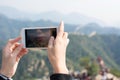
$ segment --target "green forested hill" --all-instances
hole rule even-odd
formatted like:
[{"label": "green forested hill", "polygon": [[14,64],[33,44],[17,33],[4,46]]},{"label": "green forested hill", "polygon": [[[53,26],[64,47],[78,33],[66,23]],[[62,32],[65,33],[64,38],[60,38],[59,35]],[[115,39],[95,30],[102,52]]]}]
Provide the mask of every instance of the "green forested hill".
[{"label": "green forested hill", "polygon": [[[101,56],[105,62],[108,67],[112,69],[116,69],[119,70],[120,64],[120,60],[119,55],[120,51],[119,47],[120,45],[119,40],[120,42],[120,38],[119,36],[111,35],[97,35],[90,37],[89,37],[86,35],[82,35],[70,34],[69,36],[70,42],[67,49],[67,65],[70,70],[77,70],[77,71],[82,69],[83,67],[84,66],[79,64],[81,64],[80,59],[86,57],[86,56],[93,60],[97,62],[96,60],[98,56]],[[21,61],[20,62],[16,75],[14,76],[15,80],[20,80],[32,78],[42,78],[44,76],[49,76],[49,72],[50,74],[52,71],[50,64],[47,57],[47,51],[45,50],[40,50],[37,49],[33,50],[29,50],[29,53],[23,57]]]},{"label": "green forested hill", "polygon": [[[100,56],[102,57],[108,67],[111,68],[118,70],[120,70],[120,48],[120,36],[118,35],[114,35],[110,34],[106,35],[105,34],[101,35],[96,34],[98,35],[91,36],[78,34],[70,33],[69,36],[70,42],[67,49],[67,65],[70,70],[80,71],[82,70],[84,66],[82,65],[81,64],[81,59],[85,58],[83,57],[87,57],[91,60],[89,61],[96,61],[97,57]],[[34,80],[34,78],[44,78],[44,76],[49,76],[49,73],[52,73],[52,70],[49,62],[47,56],[47,52],[44,50],[29,50],[29,53],[23,57],[21,61],[20,62],[16,75],[14,76],[14,80]],[[48,26],[52,25],[54,26],[58,26],[59,23],[53,23],[55,22],[41,20],[32,22],[33,21],[21,21],[9,19],[4,16],[5,15],[0,15],[0,66],[1,64],[1,58],[2,48],[10,37],[11,38],[18,36],[20,33],[21,28],[25,27],[34,26]],[[70,25],[66,24],[65,26],[65,30],[69,32],[74,32],[77,26],[73,25]]]},{"label": "green forested hill", "polygon": [[120,47],[119,39],[120,41],[120,37],[119,36],[111,35],[98,35],[91,37],[86,36],[88,35],[81,36],[83,35],[71,35],[69,37],[70,39],[70,43],[68,47],[68,52],[67,50],[68,54],[67,55],[71,58],[76,59],[78,61],[80,57],[87,56],[92,57],[90,58],[95,59],[98,57],[96,56],[101,56],[107,64],[108,66],[113,67],[119,69],[119,67],[120,66],[116,65],[116,63],[120,65],[119,61],[120,59],[118,56],[120,52],[119,45]]},{"label": "green forested hill", "polygon": [[[16,36],[20,35],[20,32],[22,28],[31,27],[48,27],[59,26],[59,23],[56,23],[49,20],[45,20],[31,21],[27,20],[27,21],[16,20],[7,18],[6,16],[0,14],[0,35],[1,33],[0,37],[0,41],[4,39],[5,40],[9,39],[10,38],[16,37]],[[65,24],[66,28],[65,26],[65,30],[71,32],[75,30],[76,26],[77,25],[73,25]]]}]

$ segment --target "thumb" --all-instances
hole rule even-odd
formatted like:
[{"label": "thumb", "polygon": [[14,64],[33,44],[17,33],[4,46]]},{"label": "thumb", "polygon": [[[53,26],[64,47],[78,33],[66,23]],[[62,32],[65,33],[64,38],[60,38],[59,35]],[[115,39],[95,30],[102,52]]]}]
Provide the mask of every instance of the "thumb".
[{"label": "thumb", "polygon": [[13,52],[13,53],[16,57],[22,49],[23,45],[21,44],[17,46]]},{"label": "thumb", "polygon": [[52,35],[52,38],[51,36],[48,44],[48,49],[53,48],[54,44],[54,37]]}]

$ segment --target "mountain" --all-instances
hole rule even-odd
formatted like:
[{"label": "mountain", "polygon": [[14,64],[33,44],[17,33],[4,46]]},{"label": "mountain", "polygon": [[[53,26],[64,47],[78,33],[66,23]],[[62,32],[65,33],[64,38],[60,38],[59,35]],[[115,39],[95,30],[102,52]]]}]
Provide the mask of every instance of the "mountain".
[{"label": "mountain", "polygon": [[115,34],[120,35],[120,29],[118,28],[110,27],[104,26],[104,27],[96,23],[90,23],[88,24],[87,24],[81,27],[82,26],[79,27],[78,25],[77,32],[79,32],[85,34],[89,34],[93,32],[95,32],[99,34],[108,34],[106,35]]},{"label": "mountain", "polygon": [[105,25],[105,23],[100,20],[99,20],[95,18],[90,17],[77,13],[63,14],[59,12],[55,11],[42,12],[38,14],[34,14],[20,11],[14,8],[2,6],[0,6],[0,13],[5,15],[10,18],[14,19],[25,20],[34,20],[34,21],[43,19],[44,20],[49,20],[55,22],[60,22],[62,19],[65,23],[70,24],[78,24],[83,25],[94,22],[100,24],[101,25]]},{"label": "mountain", "polygon": [[[0,37],[0,40],[4,39],[2,38],[7,39],[9,39],[11,37],[15,37],[19,35],[20,35],[20,30],[25,27],[34,27],[38,26],[43,27],[55,26],[59,26],[59,23],[54,22],[49,20],[42,20],[42,19],[37,21],[23,20],[24,21],[20,20],[17,20],[9,18],[1,14],[0,15],[0,29],[1,27],[0,32],[0,34],[2,34]],[[65,22],[65,31],[72,33],[75,33],[88,35],[94,32],[98,33],[96,34],[108,35],[113,34],[120,35],[120,29],[117,28],[103,27],[96,23],[90,23],[86,25],[82,26],[84,25],[76,25],[66,24]],[[8,35],[3,34],[6,33]]]},{"label": "mountain", "polygon": [[[1,30],[0,28],[0,34],[3,34],[0,36],[0,40],[7,39],[9,39],[11,37],[15,37],[21,34],[20,33],[20,32],[22,28],[29,27],[37,27],[35,26],[40,27],[48,27],[52,26],[50,27],[55,26],[59,26],[59,23],[53,22],[49,20],[44,20],[32,21],[28,20],[24,21],[12,19],[8,18],[5,16],[1,14],[0,15],[0,26]],[[65,30],[71,32],[75,30],[73,29],[77,26],[75,25],[73,25],[65,24],[66,28],[65,26]]]},{"label": "mountain", "polygon": [[[47,27],[47,26],[58,26],[59,25],[59,23],[53,22],[52,21],[40,20],[39,21],[21,21],[21,20],[10,19],[3,15],[2,14],[0,14],[0,27],[1,29],[0,29],[0,34],[2,35],[0,36],[0,41],[2,41],[3,43],[0,43],[1,45],[4,45],[7,40],[11,38],[13,38],[17,36],[20,35],[20,32],[22,28],[24,28],[24,27],[35,27],[35,26],[40,26],[40,27],[43,27],[44,26],[44,27]],[[102,27],[96,23],[91,23],[91,24],[88,24],[84,26],[78,26],[78,25],[70,25],[70,24],[65,24],[65,31],[66,31],[72,34],[81,35],[81,36],[78,36],[81,37],[82,35],[84,36],[88,36],[89,38],[86,38],[87,41],[89,42],[89,38],[91,39],[91,37],[96,36],[96,35],[106,35],[106,37],[104,37],[104,38],[106,42],[104,42],[104,44],[102,42],[98,42],[98,43],[101,43],[101,44],[99,44],[100,46],[102,44],[104,45],[105,43],[107,43],[107,39],[105,38],[108,37],[108,40],[109,40],[109,38],[110,38],[111,42],[114,42],[115,41],[115,43],[112,44],[110,45],[112,47],[113,44],[114,46],[117,45],[118,42],[119,40],[120,30],[115,28],[110,28],[108,27],[108,28],[104,28],[104,27]],[[75,37],[75,39],[78,39],[79,40],[79,38],[78,37]],[[113,50],[114,51],[117,52],[117,47],[116,50]],[[111,37],[108,37],[109,35],[112,36],[112,38]],[[115,55],[113,54],[114,52],[112,52],[112,55]],[[95,31],[96,33],[93,33]],[[115,39],[115,40],[112,40],[112,39]],[[83,33],[85,34],[83,35]],[[100,38],[98,37],[98,39]],[[117,40],[116,42],[115,40]],[[92,44],[93,46],[94,44]],[[116,55],[115,57],[117,57]],[[106,46],[109,47],[109,46]],[[114,35],[112,36],[112,35]],[[116,35],[118,35],[116,36]],[[115,36],[113,37],[113,36]],[[84,39],[84,37],[83,38]],[[94,43],[92,42],[92,43]],[[107,44],[107,45],[109,45]],[[101,46],[101,47],[103,47]],[[77,33],[77,34],[76,33]],[[107,36],[108,35],[108,36]],[[118,37],[117,37],[118,36]],[[101,37],[100,37],[101,38]],[[114,38],[115,37],[115,38]],[[100,39],[101,40],[101,39]],[[103,41],[103,40],[102,40]],[[96,42],[96,41],[95,41]],[[76,44],[77,45],[77,44]],[[112,49],[111,49],[112,50]],[[119,51],[118,51],[119,52]],[[118,60],[117,61],[118,61]]]},{"label": "mountain", "polygon": [[26,18],[29,18],[27,17],[32,15],[18,10],[15,8],[3,6],[0,6],[0,13],[12,19],[17,19],[21,20],[19,19],[26,20]]},{"label": "mountain", "polygon": [[[120,42],[119,44],[120,39],[120,35],[116,34],[109,34],[111,31],[114,28],[105,28],[96,23],[90,23],[92,24],[82,25],[77,25],[65,24],[65,31],[67,31],[70,33],[69,36],[70,42],[67,49],[67,64],[68,68],[72,71],[80,71],[84,68],[83,67],[81,64],[80,59],[81,59],[87,56],[88,57],[89,57],[91,61],[95,61],[97,64],[96,58],[99,56],[101,56],[105,62],[106,65],[111,69],[116,69],[118,72],[120,69],[119,70],[120,64],[120,57],[119,59],[120,53]],[[44,78],[49,76],[52,72],[52,69],[48,60],[47,56],[47,52],[46,50],[32,49],[34,50],[30,49],[28,54],[24,56],[20,62],[16,75],[14,77],[15,80],[34,80],[37,78],[41,78],[41,80],[44,80]],[[0,15],[0,56],[0,66],[1,64],[1,58],[2,48],[5,44],[9,38],[13,38],[19,35],[20,35],[20,31],[23,27],[44,26],[57,26],[60,24],[49,20],[43,20],[33,21],[27,20],[23,21],[21,20],[11,19],[1,14]],[[93,33],[91,32],[96,31],[96,34],[94,34],[90,35],[89,33]],[[116,28],[114,32],[118,32],[116,30],[120,31],[117,29]],[[107,30],[108,30],[108,32],[105,33],[104,31],[106,31]],[[110,29],[110,31],[109,33],[109,29]],[[102,34],[99,33],[102,32]],[[84,35],[82,34],[83,32],[84,34]],[[46,80],[48,80],[47,78]]]},{"label": "mountain", "polygon": [[[81,35],[71,34],[69,36],[70,42],[67,49],[67,67],[68,67],[70,71],[81,71],[83,69],[83,65],[81,65],[80,59],[81,59],[87,56],[88,57],[90,58],[90,61],[94,61],[98,64],[96,60],[98,56],[101,56],[103,60],[104,60],[107,67],[111,69],[116,69],[118,72],[120,69],[119,70],[120,64],[120,60],[119,55],[120,57],[120,51],[119,46],[120,48],[119,39],[120,41],[120,36],[110,35],[96,35],[92,37],[89,37],[85,35]],[[15,80],[34,80],[40,78],[43,80],[44,77],[49,77],[49,76],[53,71],[47,57],[47,51],[45,50],[35,49],[31,49],[28,54],[24,56],[21,60],[18,68],[17,71],[16,75],[14,77]],[[1,54],[2,52],[0,47],[0,49],[0,65],[1,63]],[[2,40],[1,43],[3,42]],[[44,79],[47,80],[49,79]]]},{"label": "mountain", "polygon": [[[81,57],[89,56],[91,59],[96,60],[97,57],[100,56],[102,57],[106,64],[108,66],[112,68],[115,67],[113,68],[119,69],[120,65],[120,61],[119,63],[120,58],[118,56],[120,52],[119,46],[120,46],[119,42],[120,38],[120,36],[112,35],[96,35],[91,37],[84,35],[80,35],[72,34],[69,36],[70,40],[70,44],[69,44],[67,52],[67,56],[71,59],[72,59],[73,63],[74,63],[76,67],[80,66],[79,64],[78,66],[79,60]],[[75,60],[76,62],[75,64],[74,62]]]}]

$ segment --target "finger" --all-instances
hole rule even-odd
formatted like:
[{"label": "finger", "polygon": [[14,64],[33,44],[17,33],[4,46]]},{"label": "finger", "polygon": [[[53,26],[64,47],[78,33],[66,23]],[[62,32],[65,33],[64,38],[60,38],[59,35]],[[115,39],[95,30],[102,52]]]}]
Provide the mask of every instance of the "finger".
[{"label": "finger", "polygon": [[11,47],[14,43],[18,42],[21,38],[22,37],[18,37],[14,39],[9,39],[8,44],[7,42],[7,47]]},{"label": "finger", "polygon": [[19,43],[15,43],[11,46],[10,50],[13,52],[15,49],[17,47],[21,44]]},{"label": "finger", "polygon": [[66,32],[63,33],[63,38],[66,39],[68,38],[68,33]]},{"label": "finger", "polygon": [[23,45],[21,44],[17,47],[16,48],[13,52],[13,53],[16,57],[20,52],[22,50],[23,46]]},{"label": "finger", "polygon": [[10,39],[9,42],[12,44],[18,42],[21,38],[22,37],[18,37],[14,39]]},{"label": "finger", "polygon": [[16,56],[19,58],[20,58],[26,54],[28,53],[28,49],[24,48],[22,48],[22,49],[18,55]]},{"label": "finger", "polygon": [[69,44],[68,33],[66,32],[64,32],[63,37],[66,42],[67,46]]},{"label": "finger", "polygon": [[20,58],[24,56],[24,55],[28,53],[28,50],[26,49],[22,49],[21,51],[17,56],[16,61],[19,62]]},{"label": "finger", "polygon": [[64,28],[64,22],[62,21],[59,26],[58,31],[58,36],[62,36],[61,37],[63,36]]},{"label": "finger", "polygon": [[54,37],[50,37],[50,39],[48,45],[48,49],[53,48],[54,42]]}]

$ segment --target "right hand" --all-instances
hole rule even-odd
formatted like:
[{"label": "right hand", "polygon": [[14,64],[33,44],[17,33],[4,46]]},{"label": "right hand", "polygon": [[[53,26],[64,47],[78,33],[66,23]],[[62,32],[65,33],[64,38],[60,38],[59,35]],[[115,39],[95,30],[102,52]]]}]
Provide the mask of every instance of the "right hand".
[{"label": "right hand", "polygon": [[55,73],[63,73],[68,74],[69,73],[68,70],[66,66],[66,49],[69,41],[68,40],[68,33],[66,32],[64,32],[64,24],[62,21],[59,27],[58,33],[56,39],[53,38],[55,37],[51,37],[49,41],[48,48],[48,57],[51,64],[53,68]]},{"label": "right hand", "polygon": [[5,47],[4,47],[2,55],[2,64],[0,72],[0,74],[4,75],[10,78],[15,74],[19,61],[26,53],[27,55],[28,50],[25,48],[23,48],[23,45],[17,42],[22,39],[20,38],[22,37],[20,37],[13,39],[9,40]]}]

